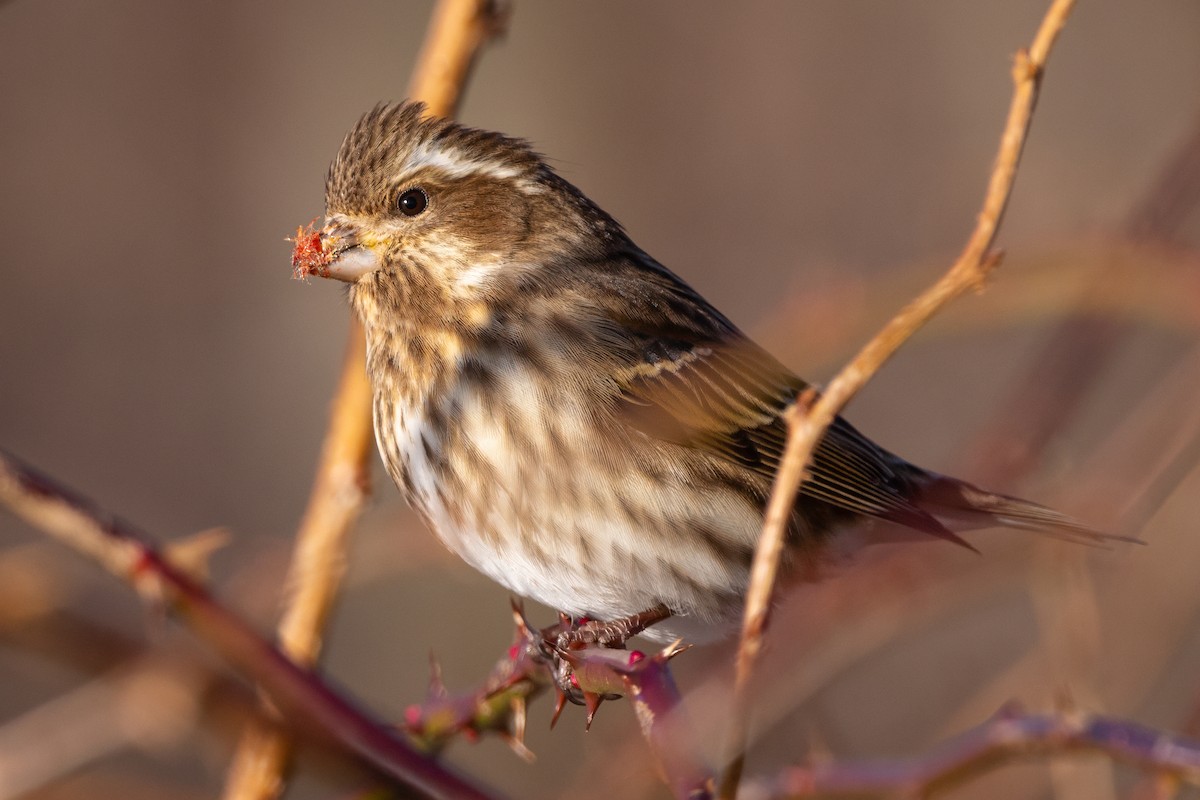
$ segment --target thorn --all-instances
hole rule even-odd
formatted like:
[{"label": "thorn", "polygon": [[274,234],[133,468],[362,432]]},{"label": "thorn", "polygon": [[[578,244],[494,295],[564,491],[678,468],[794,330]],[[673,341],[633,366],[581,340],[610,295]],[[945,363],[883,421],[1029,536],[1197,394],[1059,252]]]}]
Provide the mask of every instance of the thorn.
[{"label": "thorn", "polygon": [[692,645],[684,643],[683,639],[677,639],[661,651],[656,657],[663,662],[669,661],[687,650],[691,649]]},{"label": "thorn", "polygon": [[444,683],[441,666],[435,654],[431,651],[429,654],[430,670],[430,677],[428,685],[428,697],[432,699],[441,699],[447,696],[448,692]]},{"label": "thorn", "polygon": [[524,642],[530,641],[533,637],[533,633],[525,616],[523,602],[518,598],[514,596],[510,596],[510,600],[515,628],[514,642],[518,644]]},{"label": "thorn", "polygon": [[532,763],[536,758],[535,754],[525,745],[525,737],[527,717],[527,704],[524,697],[517,696],[512,699],[510,706],[510,730],[502,735],[506,742],[516,755],[528,763]]},{"label": "thorn", "polygon": [[166,554],[169,562],[197,582],[203,584],[207,582],[209,571],[209,560],[214,553],[228,544],[231,538],[231,533],[227,528],[215,527],[201,531],[169,544],[166,548]]},{"label": "thorn", "polygon": [[563,714],[563,711],[566,707],[566,700],[568,700],[562,686],[554,683],[554,714],[550,718],[550,728],[552,731],[558,722],[558,717]]},{"label": "thorn", "polygon": [[509,596],[509,602],[512,607],[512,620],[517,628],[517,640],[525,639],[529,639],[529,625],[524,616],[524,604],[519,597]]},{"label": "thorn", "polygon": [[527,703],[525,697],[514,695],[510,703],[510,733],[517,742],[523,745],[525,738],[527,718]]},{"label": "thorn", "polygon": [[523,742],[508,734],[501,732],[500,736],[510,748],[516,756],[520,758],[527,763],[531,764],[536,761],[536,754],[526,746]]},{"label": "thorn", "polygon": [[552,731],[555,727],[562,712],[567,702],[567,697],[564,691],[556,686],[556,697],[555,706],[550,725]]},{"label": "thorn", "polygon": [[593,692],[585,692],[584,697],[587,714],[585,730],[589,732],[596,712],[604,699],[600,694]]}]

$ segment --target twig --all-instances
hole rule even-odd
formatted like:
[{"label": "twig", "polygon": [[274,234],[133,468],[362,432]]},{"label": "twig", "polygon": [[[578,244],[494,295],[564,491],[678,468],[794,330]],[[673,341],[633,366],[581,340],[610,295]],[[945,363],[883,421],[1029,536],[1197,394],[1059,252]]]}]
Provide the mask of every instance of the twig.
[{"label": "twig", "polygon": [[514,602],[515,638],[505,657],[499,660],[478,688],[452,695],[445,689],[436,660],[431,663],[431,676],[427,698],[423,703],[408,706],[404,715],[404,729],[411,741],[426,752],[436,753],[463,733],[469,738],[488,732],[498,733],[520,757],[530,761],[532,754],[524,745],[526,703],[552,684],[551,675],[542,653],[544,633],[532,630],[527,624],[521,607]]},{"label": "twig", "polygon": [[448,117],[456,115],[471,70],[479,53],[487,43],[502,34],[507,23],[509,8],[503,0],[441,0],[434,10],[429,30],[409,87],[409,98],[425,102],[429,115]]},{"label": "twig", "polygon": [[157,551],[142,532],[102,510],[0,450],[0,500],[21,517],[79,551],[134,587],[142,596],[174,611],[196,634],[244,674],[259,684],[282,709],[314,726],[384,774],[406,786],[436,796],[485,799],[493,796],[413,749],[310,672],[298,666],[262,638],[249,625],[219,603]]},{"label": "twig", "polygon": [[[295,665],[167,561],[132,526],[102,512],[10,456],[0,453],[0,499],[20,516],[94,559],[147,597],[169,607],[236,667],[263,686],[282,709],[301,717],[390,776],[411,787],[439,796],[483,799],[489,796],[406,746],[307,671]],[[1029,716],[1010,714],[994,719],[918,759],[843,763],[791,768],[746,788],[747,796],[770,798],[852,795],[874,792],[926,789],[978,773],[999,759],[1024,754],[1090,750],[1200,784],[1200,744],[1120,720],[1072,714]],[[628,652],[596,648],[568,653],[584,695],[621,690],[630,696],[643,731],[669,784],[679,797],[708,797],[710,774],[696,758],[678,695],[666,665],[675,648],[649,658]],[[516,648],[508,656],[515,670],[501,677],[486,696],[493,701],[541,668],[526,649]],[[475,716],[461,729],[496,730],[486,716]],[[425,721],[436,715],[438,709],[430,705]],[[473,710],[487,711],[486,702]]]},{"label": "twig", "polygon": [[898,795],[906,797],[926,797],[931,790],[960,782],[1008,760],[1032,754],[1094,751],[1140,768],[1168,773],[1193,784],[1200,784],[1200,742],[1150,729],[1127,721],[1099,716],[1067,713],[1035,715],[1004,713],[946,742],[926,754],[913,758],[840,763],[788,768],[774,778],[746,785],[743,800],[797,800],[801,798],[860,797],[864,795]]},{"label": "twig", "polygon": [[[670,660],[687,649],[678,642],[653,655],[586,644],[561,654],[570,665],[572,685],[582,694],[589,727],[604,698],[624,694],[630,701],[645,740],[663,778],[676,797],[697,800],[711,798],[716,773],[702,760],[694,728],[684,709],[680,695],[668,666]],[[553,683],[545,649],[570,622],[563,622],[540,631],[530,628],[519,605],[514,605],[516,632],[514,643],[478,689],[455,695],[447,693],[435,664],[426,702],[409,707],[405,714],[405,731],[421,748],[436,752],[456,736],[494,732],[500,734],[521,757],[532,757],[523,742],[525,703]],[[561,689],[556,689],[558,695],[554,718],[556,722],[568,699]]]},{"label": "twig", "polygon": [[761,649],[787,524],[807,463],[825,431],[848,402],[903,343],[945,305],[969,289],[980,288],[1000,258],[990,250],[1012,189],[1016,169],[1026,138],[1046,59],[1074,4],[1074,0],[1055,0],[1048,10],[1030,48],[1017,53],[1013,69],[1014,91],[998,154],[977,224],[963,252],[945,275],[900,312],[840,372],[816,401],[802,396],[788,412],[789,438],[768,506],[753,563],[736,665],[734,720],[730,728],[729,764],[721,780],[721,798],[734,799],[744,763],[744,749],[749,727],[749,687]]},{"label": "twig", "polygon": [[[365,374],[365,339],[360,323],[353,318],[341,377],[332,405],[330,420],[308,507],[297,535],[287,583],[290,594],[278,631],[280,647],[301,665],[314,665],[320,652],[322,633],[345,571],[346,540],[361,511],[367,489],[372,442],[371,389]],[[442,0],[436,8],[410,87],[409,97],[426,102],[428,113],[440,116],[454,116],[472,65],[480,49],[501,30],[503,15],[493,0]],[[276,731],[252,722],[244,733],[232,763],[224,794],[225,800],[268,800],[279,795],[283,787],[282,776],[288,756],[287,741]]]}]

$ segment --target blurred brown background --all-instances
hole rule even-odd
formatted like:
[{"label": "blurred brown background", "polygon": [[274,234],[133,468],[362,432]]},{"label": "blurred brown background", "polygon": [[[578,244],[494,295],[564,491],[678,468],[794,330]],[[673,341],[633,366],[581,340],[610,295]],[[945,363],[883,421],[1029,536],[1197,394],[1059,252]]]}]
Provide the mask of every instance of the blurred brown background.
[{"label": "blurred brown background", "polygon": [[[305,501],[344,340],[347,312],[338,286],[290,281],[286,235],[322,213],[324,172],[347,127],[378,100],[400,98],[427,21],[430,2],[7,2],[0,4],[0,271],[0,443],[165,539],[228,525],[235,538],[213,561],[213,586],[266,629],[274,621],[290,537]],[[1200,381],[1197,356],[1199,223],[1193,214],[1152,245],[1131,250],[1117,236],[1200,120],[1200,5],[1193,0],[1082,0],[1054,54],[1001,243],[1010,254],[991,292],[966,299],[908,346],[856,402],[849,416],[875,439],[928,467],[1004,476],[1002,484],[1106,526],[1140,525],[1151,546],[1082,554],[1000,533],[982,535],[983,559],[938,544],[915,549],[934,573],[906,562],[893,593],[885,580],[843,584],[853,609],[816,598],[789,604],[799,631],[838,619],[818,645],[790,651],[787,616],[777,623],[770,707],[789,711],[769,724],[751,771],[800,759],[814,746],[844,757],[914,753],[1017,698],[1043,709],[1055,698],[1177,730],[1186,724],[1200,680],[1197,483],[1185,413]],[[566,3],[518,1],[507,38],[483,55],[461,114],[466,122],[527,137],[659,259],[689,280],[802,374],[820,381],[956,254],[973,221],[1010,95],[1009,57],[1031,39],[1044,2]],[[218,793],[236,725],[211,696],[148,720],[128,720],[129,697],[111,687],[150,651],[194,659],[186,634],[151,623],[127,590],[3,514],[0,521],[0,797],[207,797]],[[380,713],[394,718],[423,694],[429,649],[437,651],[452,687],[480,678],[509,641],[506,594],[445,554],[382,479],[353,551],[349,588],[329,637],[327,671]],[[659,797],[627,707],[614,703],[585,737],[578,713],[548,734],[548,702],[530,709],[530,745],[541,758],[527,767],[496,741],[457,746],[450,756],[515,797],[591,796],[614,788]],[[1022,430],[1021,391],[1039,411],[1030,368],[1078,307],[1109,342],[1104,359],[1065,362],[1100,375],[1024,469],[1004,472],[1004,432]],[[960,791],[959,797],[1118,797],[1137,776],[1078,758],[1065,768],[1013,767]],[[308,759],[291,797],[342,796],[353,782]],[[685,655],[680,681],[695,689],[722,653]],[[56,758],[35,764],[19,746],[32,737]]]}]

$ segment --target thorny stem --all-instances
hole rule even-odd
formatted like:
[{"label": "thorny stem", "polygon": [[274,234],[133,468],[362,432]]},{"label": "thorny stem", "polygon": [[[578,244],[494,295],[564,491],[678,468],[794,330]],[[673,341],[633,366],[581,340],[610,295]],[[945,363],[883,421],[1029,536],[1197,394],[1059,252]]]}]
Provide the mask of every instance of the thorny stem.
[{"label": "thorny stem", "polygon": [[[624,695],[632,705],[642,733],[663,779],[678,798],[711,798],[715,773],[699,756],[700,749],[668,665],[670,660],[687,649],[678,642],[651,656],[635,650],[614,649],[591,643],[574,643],[558,654],[570,666],[573,691],[587,708],[587,726],[606,697]],[[552,685],[557,693],[555,720],[569,698],[551,677],[555,669],[552,653],[563,633],[574,630],[571,620],[538,631],[530,628],[519,605],[513,607],[517,630],[514,644],[478,689],[453,695],[446,691],[435,668],[427,700],[408,709],[405,715],[405,731],[421,747],[435,752],[456,736],[498,732],[522,757],[530,757],[523,743],[525,702]]]},{"label": "thorny stem", "polygon": [[728,765],[721,779],[720,797],[731,800],[737,795],[749,730],[751,681],[761,650],[788,520],[806,467],[820,439],[835,417],[891,356],[940,309],[967,290],[980,288],[1000,258],[990,252],[1014,183],[1015,173],[1026,138],[1046,59],[1073,6],[1075,0],[1053,0],[1029,49],[1018,52],[1013,66],[1014,94],[978,222],[961,255],[942,278],[906,306],[843,368],[818,399],[802,396],[788,412],[789,437],[768,505],[753,563],[736,663],[733,717],[727,750]]},{"label": "thorny stem", "polygon": [[[297,536],[287,583],[289,595],[278,632],[281,648],[301,665],[313,665],[319,656],[323,630],[344,574],[347,539],[361,511],[368,487],[372,444],[371,391],[365,372],[365,341],[360,322],[352,318],[341,377],[332,404],[330,419],[309,503]],[[456,111],[471,69],[481,48],[502,30],[505,13],[494,0],[442,0],[435,9],[409,90],[410,98],[425,102],[429,114],[451,117]],[[281,794],[288,749],[286,739],[277,731],[252,720],[245,731],[230,768],[224,795],[227,800],[269,800]]]},{"label": "thorny stem", "polygon": [[1138,767],[1157,770],[1195,785],[1200,782],[1200,743],[1117,719],[1072,713],[1030,714],[1003,712],[992,719],[945,742],[930,751],[910,759],[894,759],[789,767],[770,779],[749,782],[743,793],[745,800],[799,800],[803,798],[862,797],[872,795],[927,797],[934,789],[943,789],[1006,761],[1037,753],[1097,752]]},{"label": "thorny stem", "polygon": [[[268,692],[294,723],[307,722],[403,785],[434,796],[486,800],[491,796],[389,734],[386,727],[357,709],[310,672],[294,664],[148,544],[144,534],[0,451],[0,503],[116,574],[147,598],[174,611],[197,635]],[[1025,754],[1093,751],[1200,786],[1200,742],[1115,719],[1074,713],[1027,715],[1010,710],[916,758],[794,766],[745,786],[748,800],[923,793],[976,775],[998,762]],[[674,645],[653,656],[603,648],[574,649],[568,654],[585,696],[617,691],[629,696],[645,738],[676,798],[711,798],[713,774],[701,760],[667,663],[680,649]],[[539,644],[552,636],[545,631],[531,633],[521,620],[518,641],[481,690],[464,695],[462,704],[451,700],[435,685],[434,697],[405,716],[409,734],[434,750],[457,733],[495,731],[519,738],[524,716],[523,700],[548,682]]]},{"label": "thorny stem", "polygon": [[106,512],[0,450],[0,501],[21,517],[84,554],[132,586],[140,595],[169,609],[243,674],[258,683],[281,709],[290,712],[293,722],[305,721],[400,784],[436,796],[486,800],[494,796],[418,752],[322,681],[318,676],[293,662],[259,635],[250,625],[216,601],[203,587],[184,574],[153,547],[144,533]]}]

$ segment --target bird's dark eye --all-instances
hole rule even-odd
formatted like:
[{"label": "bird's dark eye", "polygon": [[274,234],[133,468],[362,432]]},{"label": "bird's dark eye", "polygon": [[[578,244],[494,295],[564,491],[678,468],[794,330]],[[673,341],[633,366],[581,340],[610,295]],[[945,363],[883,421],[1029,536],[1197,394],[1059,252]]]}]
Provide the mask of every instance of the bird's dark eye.
[{"label": "bird's dark eye", "polygon": [[418,188],[413,188],[405,191],[400,194],[397,200],[397,207],[400,212],[406,216],[412,217],[421,214],[426,208],[428,204],[428,197],[422,189]]}]

